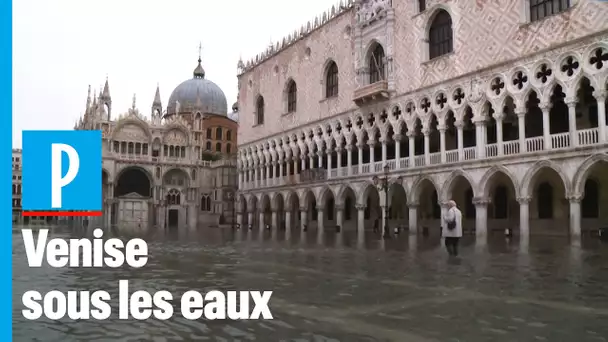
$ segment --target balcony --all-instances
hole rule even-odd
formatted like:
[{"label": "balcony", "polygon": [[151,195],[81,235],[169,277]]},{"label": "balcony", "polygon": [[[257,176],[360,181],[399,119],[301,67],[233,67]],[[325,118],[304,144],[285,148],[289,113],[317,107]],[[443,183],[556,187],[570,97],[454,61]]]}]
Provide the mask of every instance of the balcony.
[{"label": "balcony", "polygon": [[388,84],[386,80],[382,80],[359,88],[354,91],[353,101],[359,106],[372,102],[379,100],[384,100],[389,97]]},{"label": "balcony", "polygon": [[[491,161],[497,158],[518,158],[544,151],[567,151],[575,148],[592,146],[600,144],[600,132],[598,128],[578,130],[571,134],[571,132],[551,134],[546,139],[542,136],[527,138],[520,140],[513,140],[479,146],[475,146],[420,155],[400,157],[383,161],[376,161],[357,165],[343,166],[338,168],[305,170],[298,174],[265,180],[242,182],[240,189],[245,190],[256,189],[262,187],[287,186],[301,184],[308,184],[330,180],[349,178],[361,176],[371,177],[376,174],[382,173],[384,165],[388,165],[390,171],[406,171],[451,164],[462,164],[484,160]],[[608,142],[608,133],[603,140]],[[571,144],[573,139],[576,144]],[[549,144],[544,143],[549,140]]]}]

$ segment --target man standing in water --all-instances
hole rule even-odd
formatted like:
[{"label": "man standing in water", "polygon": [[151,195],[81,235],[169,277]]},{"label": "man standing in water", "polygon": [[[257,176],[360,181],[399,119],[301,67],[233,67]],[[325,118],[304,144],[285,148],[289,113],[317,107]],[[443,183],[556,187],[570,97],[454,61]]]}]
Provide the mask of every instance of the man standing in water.
[{"label": "man standing in water", "polygon": [[443,227],[442,234],[445,239],[445,245],[448,252],[450,256],[458,256],[458,245],[460,237],[462,237],[462,215],[461,211],[457,207],[455,201],[451,200],[447,202],[448,210],[445,214],[443,218]]}]

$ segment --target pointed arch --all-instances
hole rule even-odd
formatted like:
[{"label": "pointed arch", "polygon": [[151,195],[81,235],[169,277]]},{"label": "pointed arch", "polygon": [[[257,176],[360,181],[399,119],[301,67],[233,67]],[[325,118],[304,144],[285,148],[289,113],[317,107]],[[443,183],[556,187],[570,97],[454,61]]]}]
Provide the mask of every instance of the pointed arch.
[{"label": "pointed arch", "polygon": [[325,97],[330,98],[338,95],[339,91],[339,72],[338,67],[335,61],[330,59],[327,63],[324,69],[324,73]]},{"label": "pointed arch", "polygon": [[[441,193],[441,189],[436,182],[431,176],[427,175],[423,175],[416,179],[413,183],[409,193],[408,202],[411,203],[418,203],[421,192],[425,181],[430,182],[439,196]],[[439,198],[440,202],[443,199]]]},{"label": "pointed arch", "polygon": [[452,172],[447,178],[442,187],[439,200],[442,202],[445,200],[449,200],[451,196],[448,196],[452,190],[452,188],[455,184],[459,177],[463,177],[469,184],[473,192],[474,197],[478,196],[477,191],[475,184],[470,176],[465,172],[461,169],[457,169]]},{"label": "pointed arch", "polygon": [[257,125],[263,125],[264,123],[265,105],[265,101],[263,96],[259,94],[256,98],[255,103],[255,107],[256,109],[254,113],[255,117],[254,124]]},{"label": "pointed arch", "polygon": [[479,183],[478,190],[478,194],[482,197],[486,198],[490,196],[490,189],[491,181],[495,175],[501,173],[510,179],[512,183],[515,190],[515,197],[518,198],[520,197],[520,189],[517,178],[505,167],[501,165],[494,165],[483,175]]},{"label": "pointed arch", "polygon": [[591,172],[593,167],[599,163],[604,162],[608,163],[608,154],[594,154],[586,159],[579,167],[575,173],[572,183],[573,185],[573,195],[582,195],[584,192],[584,184],[586,180]]},{"label": "pointed arch", "polygon": [[534,164],[527,172],[521,181],[519,193],[523,196],[526,197],[531,195],[533,191],[531,191],[530,186],[534,177],[539,173],[542,169],[547,168],[551,169],[557,173],[562,180],[566,196],[570,193],[571,189],[570,182],[561,168],[555,163],[551,161],[547,160],[541,160]]},{"label": "pointed arch", "polygon": [[438,6],[438,8],[430,15],[427,23],[426,36],[426,42],[427,40],[429,49],[428,54],[430,60],[450,53],[454,51],[453,26],[452,14],[449,12],[449,8],[442,6]]},{"label": "pointed arch", "polygon": [[335,195],[334,193],[329,186],[324,186],[324,187],[320,189],[317,198],[316,197],[317,202],[317,206],[324,206],[328,197],[328,195],[331,195],[335,200]]}]

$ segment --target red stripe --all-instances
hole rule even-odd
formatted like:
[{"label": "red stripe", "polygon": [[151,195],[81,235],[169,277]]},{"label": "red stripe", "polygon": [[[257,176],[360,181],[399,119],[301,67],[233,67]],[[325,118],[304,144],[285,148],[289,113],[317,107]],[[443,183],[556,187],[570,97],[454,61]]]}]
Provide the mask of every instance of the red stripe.
[{"label": "red stripe", "polygon": [[60,217],[58,216],[67,217],[94,217],[92,216],[98,217],[103,215],[102,211],[82,211],[78,212],[72,211],[25,211],[21,213],[23,217],[39,216],[43,216]]}]

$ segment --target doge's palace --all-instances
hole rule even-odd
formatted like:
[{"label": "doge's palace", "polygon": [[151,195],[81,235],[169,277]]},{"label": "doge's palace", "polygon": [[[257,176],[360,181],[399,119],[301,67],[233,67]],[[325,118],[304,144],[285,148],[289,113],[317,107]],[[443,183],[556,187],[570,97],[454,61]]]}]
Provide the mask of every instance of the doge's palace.
[{"label": "doge's palace", "polygon": [[[351,0],[337,4],[250,60],[239,62],[239,98],[240,118],[238,158],[239,184],[238,221],[258,227],[268,224],[274,229],[316,229],[320,235],[337,227],[361,232],[388,221],[391,228],[400,227],[414,234],[427,227],[436,235],[446,200],[454,199],[463,213],[465,231],[476,234],[478,241],[484,241],[488,234],[510,228],[524,240],[531,234],[566,235],[576,238],[608,224],[608,198],[608,138],[606,101],[608,77],[608,3],[588,0],[521,0],[483,1],[459,0],[429,1]],[[389,176],[387,191],[377,186],[373,177]]]},{"label": "doge's palace", "polygon": [[152,103],[150,118],[138,111],[134,95],[132,107],[124,114],[112,119],[112,101],[108,79],[99,95],[91,95],[90,87],[84,114],[76,124],[74,129],[95,129],[103,131],[103,170],[102,174],[104,211],[103,222],[95,222],[100,225],[126,227],[148,227],[153,226],[172,229],[233,223],[234,201],[237,183],[235,158],[238,126],[238,105],[232,105],[232,112],[228,114],[226,98],[219,86],[207,79],[199,57],[193,76],[176,87],[171,94],[167,107],[164,111],[158,86]]}]

